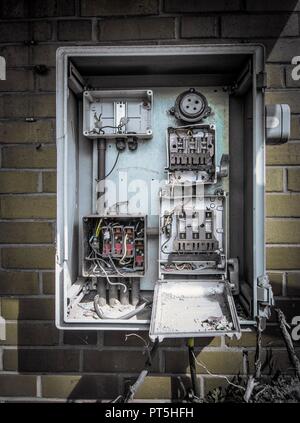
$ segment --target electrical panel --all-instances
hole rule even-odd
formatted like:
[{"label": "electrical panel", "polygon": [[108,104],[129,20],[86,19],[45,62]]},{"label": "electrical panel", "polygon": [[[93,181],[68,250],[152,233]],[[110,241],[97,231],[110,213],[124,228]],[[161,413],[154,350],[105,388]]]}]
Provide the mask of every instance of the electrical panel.
[{"label": "electrical panel", "polygon": [[[264,63],[262,49],[258,46],[183,46],[61,47],[57,57],[57,111],[58,191],[56,275],[56,325],[62,329],[148,330],[152,340],[165,338],[232,335],[240,336],[241,327],[255,324],[257,316],[268,317],[273,300],[272,293],[265,270],[264,236],[264,148],[265,132],[263,91],[254,85],[254,73],[262,74]],[[289,127],[286,116],[283,127]]]}]

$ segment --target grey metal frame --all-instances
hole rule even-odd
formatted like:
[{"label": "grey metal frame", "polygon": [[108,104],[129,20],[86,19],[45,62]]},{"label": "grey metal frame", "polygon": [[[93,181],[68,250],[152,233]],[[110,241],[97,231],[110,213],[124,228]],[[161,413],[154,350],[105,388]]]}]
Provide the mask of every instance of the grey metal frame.
[{"label": "grey metal frame", "polygon": [[[253,241],[252,246],[253,257],[252,270],[252,296],[254,306],[253,316],[257,315],[257,280],[265,274],[264,219],[265,212],[264,199],[265,171],[265,147],[264,98],[262,89],[256,85],[256,78],[258,74],[264,71],[264,51],[263,46],[250,44],[236,45],[170,45],[148,46],[90,46],[62,47],[57,50],[57,65],[56,76],[57,86],[56,95],[57,133],[57,224],[56,251],[56,326],[63,329],[87,329],[134,330],[145,329],[149,327],[149,323],[136,321],[129,325],[125,322],[99,323],[89,324],[83,323],[69,324],[65,322],[65,311],[67,303],[65,289],[67,285],[72,285],[68,266],[76,236],[70,240],[71,236],[68,232],[67,221],[71,212],[67,193],[70,188],[70,180],[73,175],[67,175],[67,168],[70,152],[68,148],[68,134],[72,127],[68,121],[68,60],[73,57],[95,57],[118,58],[119,62],[124,58],[129,57],[133,58],[155,56],[158,61],[160,57],[179,56],[184,60],[184,56],[197,57],[215,55],[247,55],[252,58],[253,70],[252,88],[254,92],[253,99],[253,133],[252,137],[254,162],[252,167],[253,183],[252,199],[253,203],[252,226]],[[81,144],[80,148],[92,150],[91,146]],[[75,293],[79,288],[77,282],[72,287]],[[248,324],[255,322],[254,321],[240,322]]]}]

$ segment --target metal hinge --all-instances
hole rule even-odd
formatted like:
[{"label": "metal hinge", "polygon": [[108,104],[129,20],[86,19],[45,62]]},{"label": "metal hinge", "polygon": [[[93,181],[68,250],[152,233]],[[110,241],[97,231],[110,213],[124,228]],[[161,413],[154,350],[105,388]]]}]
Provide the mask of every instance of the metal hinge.
[{"label": "metal hinge", "polygon": [[262,71],[256,75],[256,85],[257,89],[259,89],[264,90],[267,86],[267,76],[266,72]]},{"label": "metal hinge", "polygon": [[68,86],[76,95],[80,95],[83,92],[85,84],[83,79],[80,74],[72,63],[72,62],[69,63],[68,76]]}]

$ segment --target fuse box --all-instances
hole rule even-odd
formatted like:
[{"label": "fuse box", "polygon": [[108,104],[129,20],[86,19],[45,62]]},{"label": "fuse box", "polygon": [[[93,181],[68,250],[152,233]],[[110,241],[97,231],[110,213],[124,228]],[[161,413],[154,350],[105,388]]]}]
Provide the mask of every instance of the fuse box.
[{"label": "fuse box", "polygon": [[[62,329],[115,330],[148,330],[152,339],[198,336],[240,335],[242,328],[255,324],[257,316],[268,318],[273,301],[272,293],[265,270],[264,219],[265,152],[264,87],[262,83],[264,72],[264,55],[262,47],[257,45],[208,45],[174,46],[80,46],[59,48],[57,55],[57,135],[58,181],[56,276],[56,325]],[[288,136],[288,116],[284,116],[284,131],[272,131],[272,142],[280,142],[280,133],[284,133],[284,141]]]}]

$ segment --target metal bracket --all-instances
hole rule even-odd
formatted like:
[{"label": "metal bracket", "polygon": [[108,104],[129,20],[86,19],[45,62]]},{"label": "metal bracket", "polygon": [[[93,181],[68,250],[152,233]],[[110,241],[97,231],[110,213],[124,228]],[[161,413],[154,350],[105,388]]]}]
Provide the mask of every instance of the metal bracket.
[{"label": "metal bracket", "polygon": [[260,317],[264,317],[269,318],[271,313],[270,307],[274,305],[274,299],[271,285],[270,285],[268,276],[267,275],[263,275],[259,277],[258,276],[257,290],[257,294],[258,312]]},{"label": "metal bracket", "polygon": [[77,95],[79,95],[83,93],[84,87],[85,84],[83,79],[80,74],[71,62],[69,63],[68,74],[68,87]]},{"label": "metal bracket", "polygon": [[257,89],[259,89],[264,90],[267,86],[267,76],[266,72],[261,72],[256,75],[256,85]]},{"label": "metal bracket", "polygon": [[239,293],[239,262],[237,258],[231,258],[227,260],[228,267],[229,279],[232,290],[235,295]]}]

